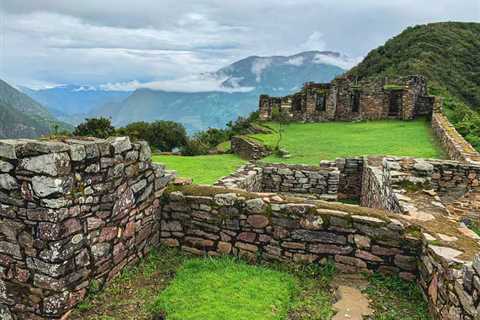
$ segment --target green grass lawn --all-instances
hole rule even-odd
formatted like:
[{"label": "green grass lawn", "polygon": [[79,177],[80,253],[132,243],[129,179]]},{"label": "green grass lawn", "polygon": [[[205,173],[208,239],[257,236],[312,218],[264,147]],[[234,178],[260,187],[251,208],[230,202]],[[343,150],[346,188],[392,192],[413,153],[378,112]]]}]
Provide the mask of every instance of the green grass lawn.
[{"label": "green grass lawn", "polygon": [[[274,162],[312,164],[318,164],[320,159],[327,159],[332,160],[338,157],[369,155],[381,155],[408,156],[428,158],[442,158],[443,154],[432,132],[429,121],[420,118],[412,121],[388,120],[357,122],[332,122],[303,124],[299,123],[292,123],[285,126],[283,136],[280,147],[290,152],[291,158],[285,159],[272,155],[264,159],[267,162]],[[274,133],[270,134],[258,134],[251,136],[270,146],[275,146],[279,134]],[[270,123],[267,125],[278,131],[278,124]]]},{"label": "green grass lawn", "polygon": [[295,278],[290,274],[262,267],[252,266],[232,258],[221,258],[219,259],[193,259],[184,264],[180,269],[171,285],[159,295],[153,305],[152,310],[154,314],[165,314],[167,319],[172,320],[220,320],[224,319],[235,320],[251,319],[274,320],[286,319],[291,301],[297,289]]},{"label": "green grass lawn", "polygon": [[239,167],[247,162],[232,154],[221,154],[223,155],[188,156],[155,155],[151,158],[155,162],[165,164],[168,170],[176,170],[179,177],[192,178],[194,183],[199,184],[212,184],[219,179],[232,173]]}]

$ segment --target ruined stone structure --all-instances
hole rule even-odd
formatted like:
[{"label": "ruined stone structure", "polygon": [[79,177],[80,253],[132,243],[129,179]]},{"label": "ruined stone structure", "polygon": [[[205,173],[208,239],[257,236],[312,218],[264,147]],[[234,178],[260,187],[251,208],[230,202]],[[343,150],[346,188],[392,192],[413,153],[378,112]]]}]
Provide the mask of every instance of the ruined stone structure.
[{"label": "ruined stone structure", "polygon": [[[257,162],[250,163],[217,182],[215,187],[171,184],[173,173],[151,163],[149,146],[143,142],[131,143],[128,138],[69,140],[60,141],[0,140],[0,319],[12,320],[33,319],[67,319],[70,310],[84,298],[91,283],[106,284],[126,267],[134,264],[153,247],[161,243],[200,255],[232,254],[252,260],[261,259],[322,264],[332,260],[339,271],[396,274],[405,279],[417,281],[423,289],[434,319],[471,320],[480,319],[480,237],[464,225],[465,218],[480,217],[480,162],[480,157],[455,130],[441,113],[438,99],[411,95],[409,108],[401,108],[401,114],[418,114],[429,111],[429,105],[435,105],[432,120],[434,131],[453,160],[419,159],[382,156],[346,158],[319,162],[319,166],[272,164]],[[346,205],[333,200],[358,198],[362,206]]]},{"label": "ruined stone structure", "polygon": [[266,95],[260,96],[259,106],[260,120],[270,120],[273,112],[281,112],[293,121],[304,121],[315,122],[339,120],[343,121],[388,119],[388,118],[408,120],[420,115],[426,115],[431,114],[434,102],[433,97],[427,96],[427,87],[426,80],[421,76],[409,76],[392,79],[370,80],[357,80],[346,77],[338,77],[330,83],[306,83],[300,92],[284,97],[270,97]]},{"label": "ruined stone structure", "polygon": [[67,140],[62,142],[26,140],[0,140],[0,319],[59,319],[83,299],[91,282],[102,285],[114,277],[126,266],[134,264],[159,242],[160,224],[158,213],[160,194],[172,177],[163,167],[150,164],[150,147],[144,142],[132,144],[128,138],[114,138],[107,140]]}]

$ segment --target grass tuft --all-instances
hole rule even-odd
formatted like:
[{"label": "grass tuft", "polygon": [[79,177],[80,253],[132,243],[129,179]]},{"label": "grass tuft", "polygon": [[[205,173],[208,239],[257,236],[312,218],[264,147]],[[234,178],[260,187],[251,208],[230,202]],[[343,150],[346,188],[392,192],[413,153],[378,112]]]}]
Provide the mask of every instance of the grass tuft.
[{"label": "grass tuft", "polygon": [[384,276],[377,273],[369,277],[369,286],[364,290],[372,301],[371,307],[376,311],[371,320],[430,320],[431,318],[428,312],[428,307],[423,297],[421,290],[415,282],[408,282],[403,280],[397,276]]}]

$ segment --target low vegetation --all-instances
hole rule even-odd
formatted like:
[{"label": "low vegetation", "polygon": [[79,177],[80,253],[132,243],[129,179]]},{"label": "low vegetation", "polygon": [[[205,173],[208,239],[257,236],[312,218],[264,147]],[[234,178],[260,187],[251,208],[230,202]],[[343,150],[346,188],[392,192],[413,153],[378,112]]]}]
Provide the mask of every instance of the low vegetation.
[{"label": "low vegetation", "polygon": [[[153,319],[184,320],[195,320],[224,319],[227,315],[229,320],[246,319],[271,320],[327,320],[332,318],[335,313],[332,307],[334,296],[330,283],[335,276],[335,266],[331,263],[322,266],[287,263],[271,263],[259,260],[255,266],[233,257],[207,258],[197,258],[178,250],[161,246],[155,249],[136,266],[127,268],[102,291],[95,282],[91,285],[88,297],[74,310],[71,320],[149,320]],[[369,319],[376,320],[429,320],[427,308],[420,291],[414,282],[407,282],[395,277],[388,277],[375,274],[369,277],[369,286],[364,290],[372,302],[370,306],[376,313]]]},{"label": "low vegetation", "polygon": [[375,312],[371,320],[395,320],[399,319],[406,320],[430,320],[427,304],[424,299],[420,289],[415,282],[408,282],[394,276],[383,276],[379,274],[375,274],[369,277],[369,286],[364,290],[371,300],[371,306]]},{"label": "low vegetation", "polygon": [[221,178],[230,174],[243,164],[247,162],[246,161],[233,154],[223,154],[219,155],[186,156],[166,155],[155,155],[151,158],[154,162],[164,164],[168,170],[177,170],[177,176],[185,178],[191,178],[195,184],[212,184]]},{"label": "low vegetation", "polygon": [[[282,138],[279,148],[286,150],[290,154],[290,158],[281,158],[275,154],[268,157],[264,161],[289,163],[318,164],[320,159],[334,159],[338,157],[369,155],[381,155],[408,156],[428,158],[439,158],[443,157],[441,149],[437,144],[430,127],[430,123],[424,119],[417,119],[412,121],[388,120],[359,122],[355,123],[335,122],[303,124],[297,123],[284,124]],[[275,132],[268,134],[257,134],[251,136],[274,149],[278,141],[277,133],[279,125],[275,123],[268,124]]]},{"label": "low vegetation", "polygon": [[193,259],[185,263],[179,270],[174,280],[168,288],[159,294],[150,308],[153,314],[165,314],[167,319],[174,320],[213,320],[226,318],[230,320],[253,319],[276,320],[286,319],[291,302],[297,289],[295,279],[292,275],[263,267],[252,266],[240,261],[229,258],[211,259]]},{"label": "low vegetation", "polygon": [[312,320],[329,319],[333,316],[332,303],[333,297],[328,286],[335,270],[330,263],[325,266],[309,266],[290,264],[272,264],[260,262],[256,265],[250,265],[239,259],[230,257],[216,258],[195,258],[176,249],[161,247],[152,251],[138,266],[126,269],[102,291],[94,285],[85,301],[78,305],[71,318],[75,320],[121,320],[134,319],[138,320],[163,319],[168,319],[196,320],[223,319],[228,314],[228,319],[291,320]]}]

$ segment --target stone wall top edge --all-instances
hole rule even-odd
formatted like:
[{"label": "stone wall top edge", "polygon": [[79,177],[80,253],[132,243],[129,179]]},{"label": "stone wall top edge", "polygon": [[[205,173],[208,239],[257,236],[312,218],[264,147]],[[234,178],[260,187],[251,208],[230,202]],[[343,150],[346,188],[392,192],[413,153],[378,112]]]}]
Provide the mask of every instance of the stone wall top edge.
[{"label": "stone wall top edge", "polygon": [[73,137],[69,138],[55,140],[31,139],[0,139],[0,159],[13,160],[34,156],[55,153],[69,152],[73,161],[80,161],[84,159],[72,153],[85,153],[85,150],[98,149],[98,152],[92,152],[96,155],[93,157],[109,156],[133,149],[139,150],[143,149],[146,154],[150,154],[150,148],[145,141],[137,141],[132,143],[128,137],[111,137],[107,139],[102,139],[90,137]]}]

